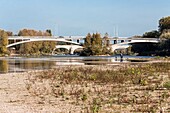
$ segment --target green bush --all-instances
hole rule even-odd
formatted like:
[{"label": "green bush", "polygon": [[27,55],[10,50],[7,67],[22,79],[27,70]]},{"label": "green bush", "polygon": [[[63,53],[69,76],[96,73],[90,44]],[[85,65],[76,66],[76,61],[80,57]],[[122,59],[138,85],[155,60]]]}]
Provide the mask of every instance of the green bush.
[{"label": "green bush", "polygon": [[169,89],[170,87],[170,81],[168,81],[164,83],[163,86],[164,87]]}]

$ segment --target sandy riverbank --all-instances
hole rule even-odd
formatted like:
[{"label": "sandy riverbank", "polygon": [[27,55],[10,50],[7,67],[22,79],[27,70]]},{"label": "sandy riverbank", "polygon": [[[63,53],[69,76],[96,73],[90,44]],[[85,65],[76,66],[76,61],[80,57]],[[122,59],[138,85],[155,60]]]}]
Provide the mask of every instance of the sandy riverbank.
[{"label": "sandy riverbank", "polygon": [[[144,67],[148,72],[147,68],[136,63],[131,64],[126,64],[111,66],[83,66],[85,67],[77,66],[70,66],[60,67],[53,70],[47,71],[26,72],[22,73],[18,73],[0,74],[0,112],[3,113],[67,113],[78,113],[82,112],[84,113],[98,111],[102,113],[105,112],[113,113],[116,112],[153,112],[158,112],[163,111],[166,113],[170,112],[170,93],[169,89],[162,87],[162,84],[169,80],[170,80],[170,72],[169,68],[163,73],[161,69],[160,72],[156,72],[154,69],[150,69],[152,66],[149,67],[150,71],[154,72],[147,74],[144,72],[138,71],[135,75],[137,78],[141,76],[136,75],[141,73],[142,82],[133,81],[134,83],[130,81],[120,78],[114,78],[118,80],[123,81],[123,83],[119,83],[112,78],[113,80],[102,78],[97,78],[94,73],[100,73],[105,77],[109,76],[104,74],[111,72],[107,70],[118,70],[122,71],[127,68],[131,71],[137,70]],[[86,78],[82,81],[75,78],[70,78],[68,76],[76,75],[81,76],[82,73],[88,76],[89,72],[83,73],[87,70],[92,72],[89,73],[95,72],[91,75],[89,80]],[[120,72],[124,74],[130,74],[128,72]],[[57,79],[55,74],[61,75]],[[63,76],[70,79],[60,78]],[[136,80],[136,78],[131,78],[131,79]],[[82,71],[78,69],[84,69]],[[136,72],[131,72],[132,74]],[[148,62],[146,65],[148,66]],[[113,73],[116,74],[117,72]],[[99,80],[102,79],[102,81]]]},{"label": "sandy riverbank", "polygon": [[[37,97],[30,94],[28,90],[26,88],[26,84],[28,76],[29,76],[27,72],[23,73],[19,73],[1,74],[0,77],[0,113],[67,113],[70,109],[73,113],[76,109],[76,106],[74,106],[68,103],[64,102],[59,99],[60,100],[55,100],[55,105],[52,105],[48,103],[47,104],[43,104],[39,102],[40,100],[41,99]],[[79,110],[80,112],[80,109]]]}]

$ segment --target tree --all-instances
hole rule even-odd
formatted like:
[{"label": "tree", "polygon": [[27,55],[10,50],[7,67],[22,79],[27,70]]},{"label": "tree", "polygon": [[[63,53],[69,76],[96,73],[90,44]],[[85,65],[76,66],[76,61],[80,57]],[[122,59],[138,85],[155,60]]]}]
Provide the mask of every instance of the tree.
[{"label": "tree", "polygon": [[132,36],[131,38],[142,38],[142,36],[138,35],[134,35],[136,36]]},{"label": "tree", "polygon": [[0,30],[0,54],[3,54],[4,55],[9,53],[7,47],[6,47],[8,44],[8,35],[4,30]]},{"label": "tree", "polygon": [[20,54],[27,54],[25,55],[31,54],[32,48],[32,43],[30,41],[29,43],[21,44],[20,49],[19,50]]},{"label": "tree", "polygon": [[91,39],[92,37],[90,33],[88,33],[85,39],[84,47],[87,48],[92,46],[92,40]]},{"label": "tree", "polygon": [[159,45],[161,53],[160,55],[170,55],[170,16],[167,17],[164,17],[159,20],[159,29],[161,33],[160,38],[163,39],[160,43],[160,47]]},{"label": "tree", "polygon": [[103,46],[108,47],[109,47],[110,43],[109,37],[108,33],[105,33],[105,36],[103,38]]},{"label": "tree", "polygon": [[50,36],[52,36],[52,31],[49,29],[47,29],[46,32],[49,33]]},{"label": "tree", "polygon": [[6,31],[7,35],[9,36],[13,36],[13,32],[9,31]]},{"label": "tree", "polygon": [[154,31],[146,32],[144,33],[142,37],[145,38],[159,38],[160,34],[161,33],[156,30],[152,30]]},{"label": "tree", "polygon": [[[55,42],[46,41],[44,42],[32,42],[26,43],[21,45],[19,50],[21,54],[30,54],[30,55],[34,54],[38,55],[43,54],[48,54],[52,53],[53,49],[55,48],[56,44]],[[18,36],[52,36],[51,31],[52,30],[46,30],[45,32],[39,31],[28,29],[24,29],[19,31]]]},{"label": "tree", "polygon": [[91,51],[92,43],[92,37],[90,33],[88,33],[85,39],[84,45],[82,46],[84,46],[84,50],[81,52],[81,56],[88,56],[92,55],[92,49]]},{"label": "tree", "polygon": [[159,30],[161,33],[165,32],[170,29],[170,16],[166,17],[164,17],[159,20]]},{"label": "tree", "polygon": [[103,46],[102,53],[105,54],[111,54],[112,49],[110,45],[109,34],[107,33],[105,33],[105,36],[103,38]]},{"label": "tree", "polygon": [[165,33],[161,34],[160,38],[163,39],[170,39],[170,31],[169,33]]},{"label": "tree", "polygon": [[105,44],[105,47],[104,44],[100,34],[98,33],[95,34],[94,32],[92,36],[90,33],[88,33],[85,39],[84,48],[83,52],[80,54],[83,56],[98,55],[100,55],[109,54],[111,49],[108,49]]},{"label": "tree", "polygon": [[101,55],[102,53],[102,39],[100,34],[98,33],[94,34],[91,36],[93,37],[92,40],[92,45],[91,49],[92,51],[92,55]]},{"label": "tree", "polygon": [[41,48],[41,52],[44,53],[52,53],[52,52],[56,45],[56,43],[54,42],[50,43],[52,42],[48,41],[47,42],[43,42]]},{"label": "tree", "polygon": [[139,55],[150,55],[151,53],[155,53],[156,49],[158,49],[158,44],[152,44],[148,43],[142,44],[138,43],[134,43],[133,45],[132,43],[132,48],[131,49],[133,53],[139,53]]}]

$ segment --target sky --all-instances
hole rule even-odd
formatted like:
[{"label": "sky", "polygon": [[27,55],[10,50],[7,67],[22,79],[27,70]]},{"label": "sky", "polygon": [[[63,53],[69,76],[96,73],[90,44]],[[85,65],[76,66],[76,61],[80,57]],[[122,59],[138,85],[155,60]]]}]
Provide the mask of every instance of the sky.
[{"label": "sky", "polygon": [[42,30],[51,29],[53,34],[59,36],[84,36],[88,33],[94,33],[98,32],[102,34],[108,33],[110,36],[129,37],[136,35],[141,35],[146,32],[153,30],[158,30],[158,24],[159,20],[163,17],[170,16],[170,0],[0,0],[0,29],[2,29],[16,33],[20,30],[25,28],[28,29]]}]

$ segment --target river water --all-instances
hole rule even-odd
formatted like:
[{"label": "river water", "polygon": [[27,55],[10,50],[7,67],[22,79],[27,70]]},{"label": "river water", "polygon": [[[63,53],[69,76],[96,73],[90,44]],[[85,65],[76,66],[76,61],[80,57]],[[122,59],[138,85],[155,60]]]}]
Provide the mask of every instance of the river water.
[{"label": "river water", "polygon": [[[116,56],[92,56],[88,57],[72,56],[56,56],[40,57],[36,58],[32,57],[33,58],[17,57],[12,57],[0,58],[0,73],[6,73],[21,72],[33,70],[37,70],[50,69],[54,68],[58,66],[73,65],[113,65],[117,63],[117,62],[121,62],[120,56],[118,55]],[[127,59],[130,58],[150,58],[152,57],[144,56],[123,56],[123,62],[128,62]]]}]

